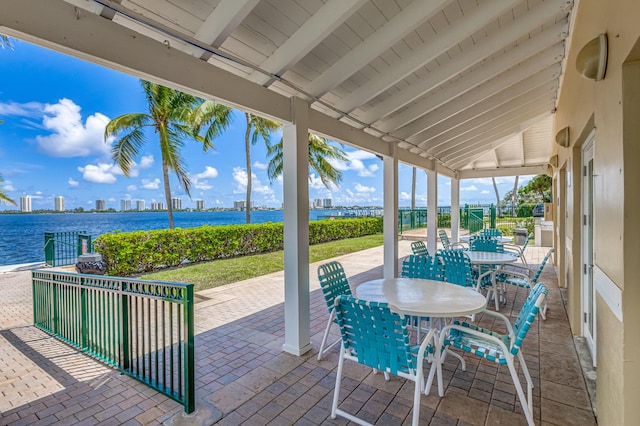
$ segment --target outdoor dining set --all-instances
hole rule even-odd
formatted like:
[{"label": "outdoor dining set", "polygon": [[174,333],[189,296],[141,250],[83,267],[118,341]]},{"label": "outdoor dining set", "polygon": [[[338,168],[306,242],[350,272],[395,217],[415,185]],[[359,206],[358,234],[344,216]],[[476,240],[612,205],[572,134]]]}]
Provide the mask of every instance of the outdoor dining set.
[{"label": "outdoor dining set", "polygon": [[[339,408],[339,396],[345,360],[360,363],[383,373],[386,380],[392,374],[414,381],[412,425],[417,425],[420,417],[420,400],[422,393],[429,395],[433,381],[437,380],[438,396],[444,397],[442,364],[448,355],[459,359],[462,370],[466,368],[464,353],[508,368],[528,424],[533,425],[532,379],[521,351],[522,344],[537,314],[545,320],[547,288],[538,279],[553,251],[551,247],[536,271],[529,268],[525,255],[529,237],[522,246],[510,245],[510,240],[494,229],[485,229],[478,235],[467,238],[465,242],[450,242],[445,230],[441,230],[439,235],[443,248],[431,255],[422,241],[412,242],[412,254],[403,259],[400,278],[378,279],[361,283],[353,293],[341,264],[333,261],[319,266],[318,276],[329,313],[329,318],[317,357],[321,359],[335,346],[340,345],[338,368],[330,417],[340,416],[359,424],[369,423]],[[528,295],[514,323],[499,311],[512,286],[527,289]],[[501,323],[500,330],[481,328],[474,320],[479,313],[494,317],[496,324]],[[331,344],[326,343],[333,323],[338,325],[342,337]],[[526,380],[525,389],[520,381],[516,360]],[[424,364],[431,364],[425,383]]]}]

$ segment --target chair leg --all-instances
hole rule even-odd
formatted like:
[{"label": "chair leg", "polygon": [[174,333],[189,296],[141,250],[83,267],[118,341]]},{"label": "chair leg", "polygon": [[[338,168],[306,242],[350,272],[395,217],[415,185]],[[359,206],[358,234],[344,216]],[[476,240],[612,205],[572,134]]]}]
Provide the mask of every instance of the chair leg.
[{"label": "chair leg", "polygon": [[341,379],[343,366],[344,358],[342,349],[341,349],[338,366],[336,376],[336,382],[335,386],[333,399],[332,403],[331,416],[332,419],[336,419],[338,402],[339,400],[339,391],[341,383]]},{"label": "chair leg", "polygon": [[526,398],[512,358],[509,358],[507,364],[522,407],[525,414],[526,419],[529,426],[534,426],[535,424],[533,417],[533,413],[531,397],[531,389],[532,387],[531,382],[527,379],[527,394]]},{"label": "chair leg", "polygon": [[414,392],[413,417],[412,418],[412,426],[418,426],[419,424],[420,403],[421,393],[421,388],[423,380],[423,376],[422,372],[416,371],[416,375],[414,379],[415,383]]},{"label": "chair leg", "polygon": [[543,303],[542,309],[540,311],[540,315],[543,320],[546,320],[547,302],[546,297]]},{"label": "chair leg", "polygon": [[325,347],[331,326],[334,322],[335,316],[335,310],[332,310],[324,333],[318,353],[317,360],[321,360],[327,351],[338,343],[341,339],[336,342],[325,348]]}]

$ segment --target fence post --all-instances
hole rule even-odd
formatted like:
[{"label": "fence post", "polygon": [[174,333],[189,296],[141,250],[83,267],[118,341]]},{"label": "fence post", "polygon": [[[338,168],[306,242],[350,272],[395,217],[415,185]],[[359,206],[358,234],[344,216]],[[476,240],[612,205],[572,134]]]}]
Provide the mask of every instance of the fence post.
[{"label": "fence post", "polygon": [[186,413],[192,413],[195,409],[195,371],[194,336],[194,285],[188,285],[185,290],[186,294],[186,300],[183,306],[186,332],[186,343],[184,347],[184,357],[185,363],[184,367],[185,387],[185,409]]},{"label": "fence post", "polygon": [[88,346],[88,325],[87,312],[88,308],[87,303],[87,289],[83,285],[83,280],[81,277],[81,285],[80,289],[81,297],[81,349],[86,350]]},{"label": "fence post", "polygon": [[120,367],[124,370],[129,370],[130,366],[129,332],[129,311],[128,296],[124,290],[124,284],[121,280],[118,285],[120,293],[120,309],[121,315],[120,332],[120,336],[121,360]]},{"label": "fence post", "polygon": [[55,264],[54,249],[54,234],[49,232],[44,232],[44,242],[45,260],[45,264],[52,267],[56,266]]},{"label": "fence post", "polygon": [[496,229],[496,206],[492,204],[491,203],[490,212],[490,228]]}]

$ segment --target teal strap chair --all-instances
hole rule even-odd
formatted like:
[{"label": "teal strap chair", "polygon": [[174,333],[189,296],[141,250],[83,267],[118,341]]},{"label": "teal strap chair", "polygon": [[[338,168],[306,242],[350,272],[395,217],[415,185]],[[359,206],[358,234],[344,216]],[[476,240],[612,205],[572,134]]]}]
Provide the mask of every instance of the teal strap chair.
[{"label": "teal strap chair", "polygon": [[493,252],[504,253],[504,247],[502,243],[495,239],[491,237],[477,237],[470,239],[469,246],[471,251],[480,251]]},{"label": "teal strap chair", "polygon": [[[513,326],[507,317],[497,312],[486,310],[483,314],[495,317],[505,323],[508,333],[501,334],[491,330],[481,328],[474,324],[465,322],[455,322],[442,328],[440,342],[440,348],[449,350],[455,348],[499,365],[507,365],[516,389],[517,394],[529,425],[534,426],[532,395],[533,383],[525,362],[521,349],[524,340],[548,294],[548,290],[542,283],[538,283],[532,290],[524,304]],[[526,397],[514,363],[517,358],[525,376],[527,389]],[[442,354],[442,363],[448,351],[444,350]],[[462,370],[466,369],[464,362],[462,362]]]},{"label": "teal strap chair", "polygon": [[444,265],[438,261],[436,257],[417,255],[408,255],[402,263],[401,274],[402,277],[428,279],[444,281]]},{"label": "teal strap chair", "polygon": [[526,238],[524,244],[520,246],[513,244],[504,244],[505,251],[511,252],[520,259],[520,260],[525,266],[529,266],[525,256],[525,251],[532,237],[532,233],[529,233]]},{"label": "teal strap chair", "polygon": [[[442,373],[438,355],[434,356],[433,345],[436,341],[436,330],[432,329],[418,347],[410,345],[409,333],[405,316],[392,306],[385,303],[371,302],[344,295],[335,299],[335,311],[342,338],[343,346],[340,354],[330,418],[335,419],[338,415],[358,424],[365,425],[370,424],[338,408],[339,394],[345,360],[352,361],[395,375],[415,381],[412,425],[417,426],[419,422],[420,399],[424,384],[423,366],[425,360],[434,363],[430,368],[438,372],[438,386],[442,386]],[[429,374],[430,379],[423,391],[428,394],[434,374]]]},{"label": "teal strap chair", "polygon": [[415,241],[411,243],[412,254],[420,256],[429,256],[429,253],[427,248],[424,242],[422,241]]},{"label": "teal strap chair", "polygon": [[331,326],[335,322],[335,312],[334,303],[337,296],[342,295],[351,295],[352,292],[342,265],[337,260],[318,266],[318,277],[322,291],[329,313],[329,318],[318,353],[318,360],[321,360],[324,356],[331,348],[340,343],[341,339],[339,339],[326,348],[327,341]]},{"label": "teal strap chair", "polygon": [[439,250],[437,253],[437,257],[440,263],[444,264],[444,280],[448,282],[463,286],[472,287],[476,287],[473,277],[470,259],[465,255],[464,251],[453,249],[455,250]]},{"label": "teal strap chair", "polygon": [[480,234],[481,236],[490,237],[500,237],[504,234],[498,229],[492,228],[486,228],[481,230]]},{"label": "teal strap chair", "polygon": [[457,242],[452,244],[445,230],[440,229],[438,232],[439,237],[444,249],[446,250],[457,249],[465,249],[467,248],[464,244]]},{"label": "teal strap chair", "polygon": [[[554,252],[554,248],[550,248],[536,271],[524,266],[525,265],[512,264],[504,267],[496,277],[497,282],[506,287],[506,285],[510,285],[522,288],[525,288],[529,290],[537,284],[541,274],[546,264]],[[546,320],[546,315],[547,305],[546,301],[540,313],[543,320]]]}]

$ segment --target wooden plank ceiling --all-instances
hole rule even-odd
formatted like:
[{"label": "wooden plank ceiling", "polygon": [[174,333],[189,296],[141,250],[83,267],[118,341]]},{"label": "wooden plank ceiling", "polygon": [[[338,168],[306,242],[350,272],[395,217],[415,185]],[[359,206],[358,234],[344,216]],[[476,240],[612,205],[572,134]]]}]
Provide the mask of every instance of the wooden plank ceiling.
[{"label": "wooden plank ceiling", "polygon": [[315,109],[422,157],[433,159],[453,173],[511,168],[547,165],[551,153],[552,119],[563,67],[572,0],[189,0],[126,0],[118,1],[66,0],[71,3],[207,61],[212,66],[221,68],[286,96],[297,96],[308,100]]}]

